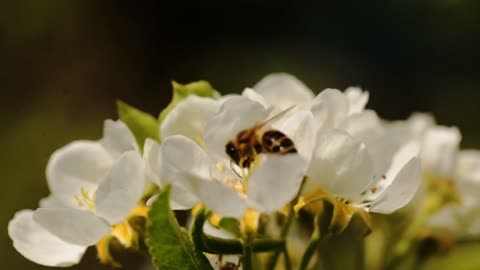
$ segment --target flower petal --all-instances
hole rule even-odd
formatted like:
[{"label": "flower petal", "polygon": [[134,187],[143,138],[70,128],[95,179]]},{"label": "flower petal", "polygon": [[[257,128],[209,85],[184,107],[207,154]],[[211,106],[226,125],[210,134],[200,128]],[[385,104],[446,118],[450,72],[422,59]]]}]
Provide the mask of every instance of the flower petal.
[{"label": "flower petal", "polygon": [[161,145],[160,152],[162,162],[159,171],[157,172],[160,176],[162,183],[170,182],[172,184],[171,199],[176,204],[178,209],[188,209],[198,203],[198,198],[191,188],[189,178],[191,174],[201,178],[209,178],[210,174],[210,168],[212,164],[211,160],[202,148],[197,144],[186,137],[179,135],[169,136]]},{"label": "flower petal", "polygon": [[167,138],[161,145],[161,154],[162,158],[160,174],[163,181],[170,181],[173,187],[171,197],[174,202],[185,207],[189,206],[191,207],[198,202],[202,202],[209,208],[220,215],[227,216],[241,217],[246,209],[246,203],[237,193],[227,186],[220,182],[211,179],[210,170],[214,164],[200,146],[191,140],[181,135],[175,135]]},{"label": "flower petal", "polygon": [[202,178],[197,175],[184,175],[183,181],[188,182],[189,189],[195,193],[203,204],[214,212],[225,217],[230,217],[241,218],[244,214],[247,208],[247,203],[238,193],[228,186],[220,182]]},{"label": "flower petal", "polygon": [[97,215],[107,220],[112,224],[116,224],[124,220],[127,215],[137,204],[143,195],[146,183],[146,174],[145,165],[140,154],[136,151],[130,151],[122,154],[102,180],[96,192],[95,200],[96,206],[96,211]]},{"label": "flower petal", "polygon": [[54,235],[69,243],[82,246],[89,246],[95,244],[104,236],[108,235],[110,231],[110,227],[108,223],[91,212],[72,208],[38,208],[33,215],[33,220]]},{"label": "flower petal", "polygon": [[218,160],[230,159],[225,152],[225,146],[229,141],[234,139],[239,132],[243,130],[254,126],[265,120],[269,112],[260,103],[253,101],[246,97],[238,96],[234,96],[225,101],[222,105],[219,112],[210,119],[205,130],[204,137],[205,145],[208,153]]},{"label": "flower petal", "polygon": [[265,101],[264,97],[251,88],[247,88],[242,92],[242,96],[248,97],[250,99],[263,105],[265,109],[269,107],[269,104]]},{"label": "flower petal", "polygon": [[313,92],[302,82],[293,75],[285,73],[273,73],[266,76],[253,87],[256,92],[262,96],[269,105],[273,105],[281,110],[283,110],[295,105],[306,108],[314,98]]},{"label": "flower petal", "polygon": [[456,173],[457,177],[463,179],[474,182],[480,184],[480,151],[476,150],[463,150],[459,152],[457,165],[456,169]]},{"label": "flower petal", "polygon": [[217,112],[220,106],[220,102],[210,98],[204,98],[193,95],[191,95],[178,104],[165,118],[160,127],[160,134],[163,139],[172,135],[183,135],[193,140],[198,142],[202,140],[203,133],[208,120],[213,114]]},{"label": "flower petal", "polygon": [[69,207],[69,205],[64,203],[56,197],[54,195],[50,194],[50,195],[46,197],[41,199],[39,203],[39,207],[44,208],[62,208]]},{"label": "flower petal", "polygon": [[28,259],[36,263],[47,266],[56,267],[67,267],[78,263],[81,259],[87,247],[68,243],[60,239],[46,230],[44,228],[34,221],[32,217],[34,212],[31,210],[23,210],[16,213],[14,217],[8,224],[8,234],[13,241],[13,245],[18,252]]},{"label": "flower petal", "polygon": [[375,175],[380,175],[384,174],[390,164],[391,158],[396,147],[396,145],[392,142],[390,137],[386,136],[384,128],[381,124],[380,119],[374,111],[368,110],[353,115],[349,117],[340,125],[339,129],[344,130],[356,139],[364,143],[374,163],[375,169]]},{"label": "flower petal", "polygon": [[[150,139],[147,139],[144,147],[144,160],[147,165],[147,178],[151,180],[160,187],[162,187],[170,181],[175,179],[161,178],[161,173],[164,178],[166,174],[175,177],[177,169],[172,169],[169,164],[162,162],[162,157],[160,144]],[[171,201],[170,200],[172,210],[182,210],[191,208],[198,203],[198,198],[190,191],[184,187],[177,181],[175,181],[170,195]],[[152,203],[156,198],[150,198],[148,203]]]},{"label": "flower petal", "polygon": [[134,136],[126,124],[119,120],[115,121],[109,119],[104,121],[103,137],[100,141],[105,148],[110,154],[115,159],[119,157],[122,153],[133,150],[138,150],[138,146]]},{"label": "flower petal", "polygon": [[334,128],[340,125],[344,120],[346,118],[349,111],[349,106],[348,101],[343,93],[336,89],[325,89],[314,99],[311,108],[311,110],[315,118],[319,131],[323,131]]},{"label": "flower petal", "polygon": [[369,94],[368,91],[362,91],[362,89],[358,87],[348,87],[345,91],[345,95],[349,103],[349,114],[353,114],[362,112],[364,109],[367,103],[369,98]]},{"label": "flower petal", "polygon": [[455,173],[456,185],[459,191],[463,197],[463,202],[465,205],[465,199],[468,198],[474,200],[477,205],[480,197],[480,151],[476,150],[463,150],[459,152]]},{"label": "flower petal", "polygon": [[293,141],[298,152],[304,159],[308,161],[311,159],[312,153],[315,147],[316,138],[316,133],[317,131],[315,127],[313,115],[310,111],[297,111],[292,115],[278,125],[274,125],[273,127],[281,131],[286,135]]},{"label": "flower petal", "polygon": [[78,194],[82,188],[89,191],[95,190],[100,180],[111,166],[112,162],[110,155],[105,150],[99,142],[87,141],[75,141],[55,151],[51,156],[48,163],[46,171],[46,175],[49,187],[53,195],[64,203],[73,207],[77,205],[74,196]]},{"label": "flower petal", "polygon": [[418,113],[418,112],[412,114],[407,121],[411,135],[414,139],[419,139],[424,135],[427,130],[435,125],[435,121],[432,115],[424,113]]},{"label": "flower petal", "polygon": [[374,178],[373,163],[369,154],[364,144],[356,140],[347,133],[339,130],[333,130],[329,132],[319,136],[317,140],[317,144],[310,166],[308,173],[309,180],[306,188],[314,184],[313,188],[319,185],[327,191],[336,195],[344,196],[348,199],[356,201],[361,197],[360,195]]},{"label": "flower petal", "polygon": [[270,213],[279,210],[295,197],[299,191],[307,165],[307,161],[297,154],[290,154],[280,156],[272,155],[267,157],[261,164],[257,170],[253,172],[248,181],[248,186],[247,197],[250,205],[258,211]]},{"label": "flower petal", "polygon": [[422,166],[425,171],[435,176],[445,178],[451,178],[455,169],[457,155],[461,138],[461,135],[459,131],[456,127],[446,127],[439,126],[429,129],[425,134],[422,146],[421,153]]},{"label": "flower petal", "polygon": [[200,146],[190,139],[181,135],[175,135],[169,137],[162,143],[160,148],[161,162],[161,169],[159,172],[161,178],[170,180],[171,182],[175,177],[175,173],[182,173],[186,172],[192,174],[197,174],[203,177],[208,178],[210,174],[210,168],[212,163],[209,157],[206,153]]},{"label": "flower petal", "polygon": [[407,162],[396,176],[392,183],[384,190],[372,204],[370,210],[372,212],[388,214],[404,206],[412,199],[422,180],[420,164],[417,158],[415,157]]},{"label": "flower petal", "polygon": [[158,185],[158,186],[162,186],[162,184],[158,173],[161,169],[160,144],[153,140],[148,137],[145,141],[143,155],[143,159],[146,165],[146,171],[147,179]]}]

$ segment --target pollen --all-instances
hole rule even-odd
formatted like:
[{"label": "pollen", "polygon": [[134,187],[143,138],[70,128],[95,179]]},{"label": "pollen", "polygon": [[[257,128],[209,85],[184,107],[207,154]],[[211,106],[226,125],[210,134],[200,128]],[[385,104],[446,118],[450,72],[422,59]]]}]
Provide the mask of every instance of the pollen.
[{"label": "pollen", "polygon": [[225,171],[225,167],[224,163],[220,162],[216,164],[216,169],[219,171],[217,172],[224,173]]}]

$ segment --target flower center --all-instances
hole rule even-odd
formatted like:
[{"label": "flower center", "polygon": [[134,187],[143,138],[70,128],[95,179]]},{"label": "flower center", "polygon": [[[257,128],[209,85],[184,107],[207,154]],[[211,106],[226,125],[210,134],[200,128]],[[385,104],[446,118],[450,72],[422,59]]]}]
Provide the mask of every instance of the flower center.
[{"label": "flower center", "polygon": [[92,212],[95,213],[96,209],[95,198],[96,193],[92,191],[91,195],[86,189],[82,187],[80,190],[80,194],[74,195],[74,197],[80,207],[83,207]]}]

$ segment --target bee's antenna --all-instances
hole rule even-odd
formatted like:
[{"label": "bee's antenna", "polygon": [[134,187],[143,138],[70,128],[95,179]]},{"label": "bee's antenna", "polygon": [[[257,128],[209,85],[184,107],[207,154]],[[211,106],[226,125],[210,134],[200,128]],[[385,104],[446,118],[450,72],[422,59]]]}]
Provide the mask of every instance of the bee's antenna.
[{"label": "bee's antenna", "polygon": [[261,127],[279,118],[280,118],[286,114],[294,108],[297,106],[295,105],[293,105],[289,107],[278,113],[266,120],[258,126],[260,126]]},{"label": "bee's antenna", "polygon": [[244,177],[238,173],[235,168],[233,164],[233,160],[231,158],[230,160],[230,167],[233,172],[240,178],[242,179]]}]

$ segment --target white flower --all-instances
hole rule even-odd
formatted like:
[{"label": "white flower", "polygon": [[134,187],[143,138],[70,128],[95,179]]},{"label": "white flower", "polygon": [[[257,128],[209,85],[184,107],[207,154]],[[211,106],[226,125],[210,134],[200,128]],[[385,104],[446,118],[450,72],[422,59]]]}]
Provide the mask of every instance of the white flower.
[{"label": "white flower", "polygon": [[431,177],[447,180],[452,180],[455,170],[461,137],[459,130],[455,127],[433,126],[426,131],[422,142],[420,151],[421,151],[420,157],[422,161],[423,170]]},{"label": "white flower", "polygon": [[179,103],[165,118],[160,127],[160,134],[162,138],[166,138],[172,135],[183,135],[195,141],[201,141],[205,127],[209,119],[219,110],[222,100],[215,100],[217,99],[199,97],[194,95],[190,95],[184,100]]},{"label": "white flower", "polygon": [[[455,189],[456,182],[455,169],[457,165],[457,159],[461,137],[459,130],[455,127],[448,127],[437,125],[431,115],[420,113],[415,113],[408,119],[404,121],[398,121],[390,123],[385,123],[385,127],[394,144],[394,148],[400,148],[407,144],[412,142],[418,145],[418,156],[422,165],[422,172],[423,180],[420,187],[408,207],[406,207],[407,212],[415,212],[422,215],[426,211],[433,213],[445,204],[445,203],[458,200],[458,195]],[[435,197],[436,202],[435,206],[430,203],[427,210],[426,200],[431,196]],[[423,204],[423,208],[418,206]]]},{"label": "white flower", "polygon": [[461,197],[461,203],[454,203],[448,204],[430,218],[428,225],[435,228],[446,228],[452,232],[460,238],[463,238],[480,235],[480,152],[476,150],[463,150],[458,153],[458,161],[455,168],[455,180],[456,188]]},{"label": "white flower", "polygon": [[348,87],[344,93],[336,89],[326,89],[322,91],[315,97],[313,92],[304,84],[294,76],[286,73],[273,73],[265,77],[254,86],[253,89],[248,88],[244,90],[243,95],[263,104],[267,108],[273,106],[280,111],[295,105],[297,109],[311,110],[314,116],[316,126],[324,131],[328,128],[336,128],[349,116],[363,111],[365,106],[368,101],[368,92],[363,92],[360,88],[354,87]]},{"label": "white flower", "polygon": [[46,175],[48,184],[51,192],[50,196],[40,202],[40,208],[34,211],[30,210],[19,211],[10,222],[8,226],[8,231],[14,246],[23,256],[39,264],[50,266],[68,266],[78,263],[87,247],[96,243],[105,244],[101,239],[111,234],[119,239],[122,244],[128,245],[131,239],[121,233],[124,228],[123,222],[135,207],[143,194],[146,183],[144,164],[138,151],[138,147],[132,134],[126,125],[119,121],[106,120],[104,126],[104,137],[98,141],[75,141],[61,148],[53,153],[48,163]]},{"label": "white flower", "polygon": [[[203,134],[208,121],[218,110],[223,100],[218,100],[191,95],[179,103],[165,118],[160,127],[159,133],[162,139],[175,135],[181,135],[203,145]],[[148,138],[145,143],[144,155],[144,159],[147,165],[147,169],[149,174],[149,178],[156,184],[161,187],[165,186],[168,181],[160,176],[162,160],[160,153],[160,144]],[[173,187],[171,191],[171,208],[175,210],[190,209],[200,201],[192,192],[190,192],[181,181],[171,181]],[[157,196],[148,201],[152,202]]]},{"label": "white flower", "polygon": [[307,175],[308,179],[304,189],[304,196],[310,200],[318,199],[327,196],[339,202],[351,207],[368,211],[389,214],[402,207],[411,200],[421,181],[420,164],[415,156],[416,152],[415,146],[409,145],[397,152],[393,157],[390,166],[383,175],[379,175],[375,169],[374,161],[365,144],[353,137],[345,131],[334,130],[317,137],[317,144]]},{"label": "white flower", "polygon": [[399,148],[412,141],[419,144],[419,157],[421,161],[423,173],[433,180],[453,180],[455,172],[455,168],[461,139],[461,135],[458,128],[442,126],[435,124],[433,117],[427,114],[415,113],[408,119],[404,121],[398,121],[390,123],[385,123],[385,127],[389,136],[391,137],[397,148]]},{"label": "white flower", "polygon": [[270,111],[265,109],[261,104],[242,96],[233,96],[224,101],[219,111],[214,116],[210,118],[203,134],[203,142],[197,142],[183,135],[170,136],[164,139],[159,152],[157,173],[160,177],[160,181],[171,182],[174,187],[172,193],[177,185],[182,187],[189,195],[193,194],[197,201],[203,203],[216,213],[223,216],[243,217],[248,207],[261,212],[273,212],[282,207],[292,199],[298,191],[314,144],[313,118],[308,112],[298,112],[287,116],[270,124],[292,139],[298,149],[298,154],[279,155],[265,154],[260,154],[255,164],[249,169],[242,169],[231,162],[231,158],[226,153],[225,148],[227,143],[235,138],[240,131],[254,126],[267,120],[270,115]]},{"label": "white flower", "polygon": [[315,97],[312,91],[294,76],[286,73],[273,73],[265,77],[252,88],[254,89],[247,88],[241,94],[264,105],[265,108],[276,108],[277,111],[295,106],[293,110],[308,110],[312,113],[316,132],[321,133],[325,133],[335,129],[344,130],[357,139],[366,144],[376,167],[378,173],[385,171],[388,167],[391,161],[390,159],[396,149],[390,138],[386,134],[385,129],[377,115],[374,111],[368,110],[364,110],[369,98],[369,93],[357,87],[349,87],[343,92],[336,89],[326,89],[322,91]]}]

